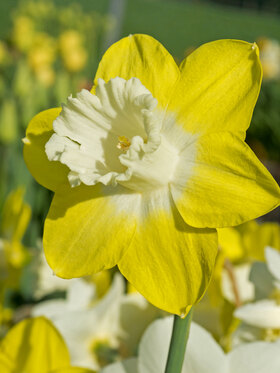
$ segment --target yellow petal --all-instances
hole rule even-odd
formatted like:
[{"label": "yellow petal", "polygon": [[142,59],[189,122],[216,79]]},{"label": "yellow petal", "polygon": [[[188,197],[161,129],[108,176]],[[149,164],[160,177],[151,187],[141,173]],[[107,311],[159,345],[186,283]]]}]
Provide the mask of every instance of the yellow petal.
[{"label": "yellow petal", "polygon": [[156,40],[150,36],[141,34],[135,34],[122,39],[110,47],[104,55],[99,65],[94,82],[96,86],[98,83],[97,79],[101,78],[106,81],[116,77],[120,77],[127,80],[133,77],[137,77],[141,82],[153,95],[159,102],[160,106],[165,108],[169,100],[172,91],[176,82],[180,75],[180,71],[173,58],[163,46]]},{"label": "yellow petal", "polygon": [[24,144],[24,159],[29,170],[38,183],[49,189],[54,191],[61,184],[66,181],[69,170],[65,165],[57,161],[50,162],[47,157],[45,151],[45,144],[49,139],[53,132],[52,125],[54,120],[59,114],[61,110],[59,107],[41,112],[32,119],[27,128],[26,136],[23,140]]},{"label": "yellow petal", "polygon": [[235,40],[219,40],[205,44],[196,50],[184,60],[181,66],[181,78],[176,87],[168,109],[178,113],[177,120],[188,131],[196,133],[224,130],[233,132],[244,138],[244,133],[249,126],[254,107],[259,93],[262,75],[257,45]]},{"label": "yellow petal", "polygon": [[241,260],[245,255],[244,245],[243,245],[240,233],[234,228],[221,228],[223,229],[218,229],[218,237],[219,245],[221,249],[223,254],[226,258],[230,259],[231,262],[235,262]]},{"label": "yellow petal", "polygon": [[189,306],[197,302],[202,296],[207,288],[214,265],[217,252],[217,238],[216,231],[211,229],[196,229],[186,225],[175,207],[169,201],[167,195],[163,194],[143,203],[143,222],[138,224],[136,232],[129,248],[118,265],[120,270],[127,279],[146,299],[157,307],[174,314],[185,315]]},{"label": "yellow petal", "polygon": [[11,329],[1,343],[0,348],[0,372],[10,373],[14,372],[43,373],[47,373],[50,371],[66,367],[70,365],[70,359],[68,351],[62,338],[58,332],[48,320],[42,317],[31,319],[27,319],[19,323]]},{"label": "yellow petal", "polygon": [[2,217],[0,225],[1,236],[7,239],[17,241],[21,241],[29,223],[31,215],[31,209],[29,205],[24,202],[24,194],[25,192],[24,188],[20,187],[10,193],[5,202],[3,208],[2,213]]},{"label": "yellow petal", "polygon": [[254,221],[243,225],[237,228],[242,232],[242,236],[247,256],[256,260],[265,261],[265,247],[269,246],[275,249],[280,250],[280,225],[275,222],[268,222],[260,224]]},{"label": "yellow petal", "polygon": [[267,213],[278,206],[280,201],[280,191],[279,187],[268,171],[257,158],[247,144],[229,132],[222,132],[205,135],[199,138],[197,145],[197,154],[190,177],[184,185],[172,185],[171,190],[176,205],[187,224],[197,227],[224,227],[237,225]]},{"label": "yellow petal", "polygon": [[[66,187],[56,192],[45,223],[43,243],[47,260],[56,275],[66,278],[78,277],[92,274],[101,270],[112,267],[116,264],[129,244],[133,235],[135,227],[134,209],[136,208],[139,196],[131,193],[123,188],[116,188],[104,187],[99,184],[93,187],[83,186],[72,188]],[[106,196],[102,190],[106,190]]]}]

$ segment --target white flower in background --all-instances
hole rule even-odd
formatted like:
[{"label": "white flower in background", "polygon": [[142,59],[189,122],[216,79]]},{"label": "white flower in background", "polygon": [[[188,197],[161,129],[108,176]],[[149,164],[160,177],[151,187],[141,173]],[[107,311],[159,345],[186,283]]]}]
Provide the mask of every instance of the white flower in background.
[{"label": "white flower in background", "polygon": [[[267,340],[272,340],[280,338],[280,291],[280,253],[272,248],[267,247],[265,251],[266,263],[265,268],[262,264],[258,263],[253,268],[251,275],[251,279],[255,284],[257,291],[259,287],[258,295],[262,298],[268,298],[258,300],[254,303],[250,303],[240,307],[235,311],[234,316],[242,321],[250,327],[245,327],[242,324],[236,334],[240,340],[246,341],[246,336],[242,335],[244,331],[250,337],[249,340],[260,338]],[[258,331],[259,327],[263,331]]]},{"label": "white flower in background", "polygon": [[[191,326],[182,373],[275,373],[279,373],[280,369],[280,343],[257,342],[240,346],[233,350],[226,355],[210,334],[201,327],[193,322]],[[158,320],[151,324],[145,333],[140,343],[138,358],[110,365],[104,368],[100,373],[164,373],[168,352],[172,329],[173,320],[171,316],[166,318]]]},{"label": "white flower in background", "polygon": [[39,299],[47,295],[56,291],[67,291],[71,285],[73,280],[63,279],[55,275],[46,260],[45,255],[43,250],[41,250],[40,255],[38,259],[39,263],[36,263],[36,268],[37,280],[36,287],[33,294],[36,299]]},{"label": "white flower in background", "polygon": [[34,307],[33,316],[46,316],[51,320],[62,335],[70,351],[71,359],[72,364],[96,370],[104,365],[132,355],[136,353],[136,348],[143,333],[147,326],[159,315],[159,311],[148,303],[139,293],[125,295],[124,292],[125,287],[124,280],[121,275],[116,274],[111,287],[104,297],[99,301],[92,303],[92,293],[88,291],[87,284],[81,280],[69,288],[69,293],[66,300],[53,300],[43,302]]},{"label": "white flower in background", "polygon": [[81,311],[89,308],[92,303],[96,298],[95,288],[93,284],[89,283],[82,279],[71,279],[71,284],[68,288],[65,299],[60,298],[56,299],[47,300],[39,303],[33,307],[32,314],[34,316],[45,316],[51,320],[59,318],[69,312],[76,311]]},{"label": "white flower in background", "polygon": [[270,272],[274,278],[275,279],[274,284],[277,289],[280,289],[280,252],[270,247],[267,247],[265,252],[266,258],[267,266]]},{"label": "white flower in background", "polygon": [[265,329],[280,329],[280,305],[274,300],[260,300],[260,301],[242,306],[235,311],[234,316],[250,325]]},{"label": "white flower in background", "polygon": [[[222,293],[225,299],[231,303],[236,305],[236,296],[234,293],[234,289],[237,293],[239,298],[240,303],[242,304],[249,301],[253,300],[255,295],[254,286],[249,280],[249,276],[251,268],[251,264],[245,263],[247,264],[236,265],[232,266],[232,274],[224,268],[222,271],[222,279],[221,283]],[[232,288],[236,285],[236,289]]]}]

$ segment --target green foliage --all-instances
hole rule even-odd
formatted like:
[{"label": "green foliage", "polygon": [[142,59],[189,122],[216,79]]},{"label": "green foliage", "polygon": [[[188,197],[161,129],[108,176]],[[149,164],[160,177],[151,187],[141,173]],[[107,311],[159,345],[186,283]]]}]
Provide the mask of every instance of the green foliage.
[{"label": "green foliage", "polygon": [[[1,158],[0,171],[0,209],[9,192],[20,185],[25,185],[27,190],[25,197],[32,207],[32,222],[25,237],[26,242],[33,245],[42,233],[42,225],[50,203],[51,193],[43,189],[33,180],[24,163],[22,155],[22,142],[28,122],[39,112],[48,108],[60,106],[71,93],[74,94],[83,88],[91,88],[94,70],[98,62],[97,56],[99,52],[100,37],[108,25],[106,17],[92,10],[85,11],[78,2],[72,2],[66,7],[64,2],[33,0],[21,0],[13,9],[10,27],[6,32],[7,38],[0,41],[0,154]],[[5,2],[7,11],[10,2]],[[5,14],[4,4],[1,8]]]},{"label": "green foliage", "polygon": [[279,152],[280,144],[280,81],[268,81],[263,84],[258,102],[256,106],[252,121],[252,123],[248,132],[248,141],[255,143],[258,141],[258,143],[263,145],[267,153],[267,157],[274,160],[280,161],[280,150]]}]

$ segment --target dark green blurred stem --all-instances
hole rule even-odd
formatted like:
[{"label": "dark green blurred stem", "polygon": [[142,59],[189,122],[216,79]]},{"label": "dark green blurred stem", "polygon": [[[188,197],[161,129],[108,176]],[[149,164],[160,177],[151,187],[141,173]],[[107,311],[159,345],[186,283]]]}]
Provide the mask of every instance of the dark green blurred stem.
[{"label": "dark green blurred stem", "polygon": [[168,356],[167,362],[165,370],[165,373],[181,373],[183,363],[186,349],[187,340],[188,340],[191,321],[192,317],[193,309],[191,308],[187,316],[183,319],[176,315],[174,315],[173,327]]}]

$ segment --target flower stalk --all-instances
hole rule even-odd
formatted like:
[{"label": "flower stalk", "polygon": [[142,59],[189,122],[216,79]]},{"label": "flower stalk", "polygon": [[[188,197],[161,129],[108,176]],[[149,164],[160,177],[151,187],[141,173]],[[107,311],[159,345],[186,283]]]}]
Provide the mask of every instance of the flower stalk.
[{"label": "flower stalk", "polygon": [[166,365],[165,369],[165,373],[181,373],[183,363],[189,334],[192,317],[193,309],[191,308],[187,315],[184,319],[176,315],[174,315],[173,327],[168,356]]}]

